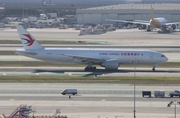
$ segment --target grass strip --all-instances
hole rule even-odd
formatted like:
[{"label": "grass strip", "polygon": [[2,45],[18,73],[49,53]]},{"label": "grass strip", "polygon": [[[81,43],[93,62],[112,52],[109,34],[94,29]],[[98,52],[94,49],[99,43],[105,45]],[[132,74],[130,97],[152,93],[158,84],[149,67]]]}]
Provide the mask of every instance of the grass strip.
[{"label": "grass strip", "polygon": [[7,55],[14,56],[15,55],[15,51],[0,51],[0,56]]},{"label": "grass strip", "polygon": [[[126,76],[112,77],[108,77],[100,76],[95,78],[94,76],[88,76],[84,77],[80,76],[81,77],[73,76],[0,76],[0,82],[25,82],[29,83],[30,82],[35,83],[39,82],[37,83],[104,83],[121,84],[133,84],[134,82],[134,77]],[[139,84],[180,84],[180,78],[178,77],[141,77],[137,76],[136,79],[136,83]]]},{"label": "grass strip", "polygon": [[[84,67],[88,65],[83,64],[57,64],[48,62],[40,61],[0,61],[0,65],[2,66],[9,67],[24,67],[22,66],[31,67]],[[162,64],[161,64],[156,67],[158,68],[179,68],[180,66],[180,62],[167,62]],[[145,68],[152,68],[152,65],[145,65],[137,64],[136,67],[137,69],[138,67]],[[134,68],[134,65],[132,64],[123,64],[125,65],[120,65],[120,69],[122,67],[130,67]]]}]

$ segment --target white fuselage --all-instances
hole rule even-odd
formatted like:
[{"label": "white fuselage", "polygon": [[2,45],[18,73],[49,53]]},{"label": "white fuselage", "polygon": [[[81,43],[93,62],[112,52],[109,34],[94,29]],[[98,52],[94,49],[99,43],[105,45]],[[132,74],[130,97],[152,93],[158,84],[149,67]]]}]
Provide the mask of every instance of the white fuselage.
[{"label": "white fuselage", "polygon": [[162,25],[166,25],[167,20],[164,18],[162,17],[158,17],[160,18],[153,18],[159,21],[158,22]]},{"label": "white fuselage", "polygon": [[154,28],[161,28],[161,27],[166,25],[167,20],[165,18],[161,17],[159,18],[154,18],[150,20],[150,26]]},{"label": "white fuselage", "polygon": [[[89,62],[90,61],[86,62],[86,57],[87,58],[95,58],[101,60],[102,60],[101,62],[98,62],[94,61],[94,65],[95,64],[101,65],[103,63],[102,61],[105,60],[112,59],[116,59],[119,61],[119,65],[122,64],[129,64],[135,61],[140,64],[146,64],[157,65],[161,63],[165,62],[169,59],[162,54],[157,52],[146,50],[129,50],[111,49],[91,49],[73,48],[43,48],[45,49],[33,50],[28,50],[28,51],[23,49],[21,50],[17,50],[15,54],[22,55],[33,58],[50,62],[59,63],[80,63],[84,64]],[[29,52],[36,53],[36,54],[23,53],[25,52]],[[80,58],[75,58],[73,56],[75,56]],[[85,59],[80,59],[81,57]],[[73,55],[71,56],[68,55]]]}]

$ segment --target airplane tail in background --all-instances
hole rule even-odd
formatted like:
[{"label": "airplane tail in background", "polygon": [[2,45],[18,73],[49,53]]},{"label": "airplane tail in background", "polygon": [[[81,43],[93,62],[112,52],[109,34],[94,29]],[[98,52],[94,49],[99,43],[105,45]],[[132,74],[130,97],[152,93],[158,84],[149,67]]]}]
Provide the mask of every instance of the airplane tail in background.
[{"label": "airplane tail in background", "polygon": [[43,48],[36,40],[31,34],[20,25],[17,25],[16,27],[18,31],[19,35],[20,38],[22,43],[25,50],[38,49],[42,49]]},{"label": "airplane tail in background", "polygon": [[154,17],[154,9],[151,4],[151,18],[153,21]]}]

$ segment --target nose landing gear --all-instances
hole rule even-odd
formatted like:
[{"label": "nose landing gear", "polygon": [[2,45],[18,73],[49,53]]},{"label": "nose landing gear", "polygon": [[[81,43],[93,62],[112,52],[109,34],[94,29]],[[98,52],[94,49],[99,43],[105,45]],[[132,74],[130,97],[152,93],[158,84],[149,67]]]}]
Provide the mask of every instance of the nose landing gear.
[{"label": "nose landing gear", "polygon": [[154,73],[155,69],[155,66],[153,66],[152,70]]}]

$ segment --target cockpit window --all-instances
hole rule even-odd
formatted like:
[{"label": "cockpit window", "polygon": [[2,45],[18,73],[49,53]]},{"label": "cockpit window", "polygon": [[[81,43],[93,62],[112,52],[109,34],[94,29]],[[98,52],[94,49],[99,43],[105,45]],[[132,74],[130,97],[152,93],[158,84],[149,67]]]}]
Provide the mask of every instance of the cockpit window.
[{"label": "cockpit window", "polygon": [[161,55],[161,57],[166,57],[163,55]]}]

